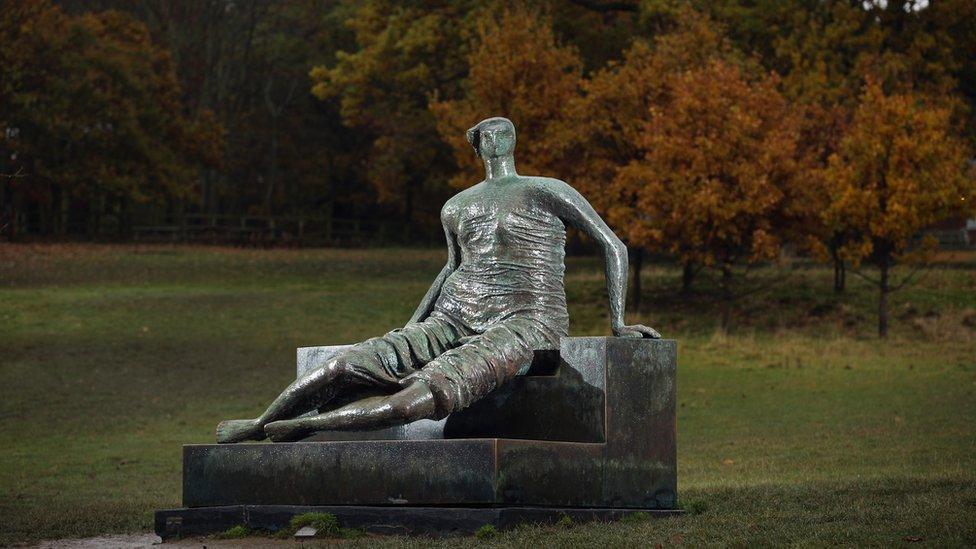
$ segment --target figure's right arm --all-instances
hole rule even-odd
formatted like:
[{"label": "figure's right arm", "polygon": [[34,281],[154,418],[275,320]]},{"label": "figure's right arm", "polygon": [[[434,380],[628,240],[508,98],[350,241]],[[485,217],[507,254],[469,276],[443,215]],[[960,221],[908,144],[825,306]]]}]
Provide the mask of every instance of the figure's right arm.
[{"label": "figure's right arm", "polygon": [[456,238],[445,222],[444,224],[444,230],[447,242],[448,254],[447,263],[437,276],[430,288],[421,301],[409,322],[412,323],[421,322],[427,318],[433,309],[442,287],[447,278],[457,267],[459,263],[459,252]]}]

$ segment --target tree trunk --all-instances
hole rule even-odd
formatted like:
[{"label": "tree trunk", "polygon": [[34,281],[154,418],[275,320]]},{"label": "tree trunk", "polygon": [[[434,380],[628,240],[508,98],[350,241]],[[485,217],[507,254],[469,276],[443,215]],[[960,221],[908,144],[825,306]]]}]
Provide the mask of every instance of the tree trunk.
[{"label": "tree trunk", "polygon": [[638,247],[633,249],[631,265],[633,270],[632,299],[632,304],[635,311],[640,311],[642,292],[642,272],[644,251],[643,248]]},{"label": "tree trunk", "polygon": [[844,260],[840,257],[839,248],[839,237],[833,237],[829,245],[829,249],[834,269],[834,293],[839,294],[844,293],[846,286],[846,266]]},{"label": "tree trunk", "polygon": [[90,193],[90,197],[87,203],[88,210],[87,213],[87,233],[89,240],[96,240],[101,233],[101,229],[103,213],[105,206],[105,195],[101,193]]},{"label": "tree trunk", "polygon": [[68,192],[62,191],[60,195],[60,201],[58,207],[57,217],[58,221],[58,235],[63,237],[69,234],[69,228],[70,197]]},{"label": "tree trunk", "polygon": [[834,292],[838,294],[844,293],[846,288],[846,266],[844,260],[835,256],[833,261],[834,267]]},{"label": "tree trunk", "polygon": [[0,212],[0,234],[9,242],[13,242],[15,238],[16,222],[16,216],[14,212],[13,199],[13,181],[11,176],[10,180],[5,181],[0,178],[0,185],[2,185],[2,212]]},{"label": "tree trunk", "polygon": [[723,333],[728,333],[731,324],[733,303],[733,297],[731,285],[732,281],[732,273],[730,265],[723,265],[721,275],[721,288],[723,303],[723,309],[721,321],[721,329]]},{"label": "tree trunk", "polygon": [[200,213],[206,212],[210,204],[210,191],[212,184],[212,179],[211,170],[207,169],[201,179],[200,202]]},{"label": "tree trunk", "polygon": [[889,276],[889,261],[887,257],[883,257],[879,265],[880,272],[879,289],[878,316],[878,334],[880,338],[886,338],[888,333],[888,296],[890,291]]},{"label": "tree trunk", "polygon": [[60,187],[52,184],[50,200],[46,206],[46,223],[44,223],[44,231],[45,236],[53,236],[61,234],[61,226],[60,220],[62,191]]},{"label": "tree trunk", "polygon": [[681,295],[686,296],[690,295],[692,285],[696,274],[694,262],[686,261],[682,265]]},{"label": "tree trunk", "polygon": [[268,178],[268,182],[265,199],[265,213],[268,215],[274,215],[274,209],[273,207],[275,187],[277,181],[278,171],[278,116],[272,115],[269,162]]},{"label": "tree trunk", "polygon": [[85,232],[89,241],[94,240],[96,232],[95,228],[96,222],[96,217],[95,208],[96,210],[95,200],[90,197],[89,198],[86,203],[86,218],[85,223],[86,225]]},{"label": "tree trunk", "polygon": [[414,181],[410,180],[405,187],[404,200],[403,222],[404,238],[406,243],[411,242],[412,237],[414,190]]},{"label": "tree trunk", "polygon": [[125,196],[120,197],[119,210],[118,236],[124,240],[128,238],[130,234],[129,225],[130,222],[129,217],[129,199]]},{"label": "tree trunk", "polygon": [[333,231],[334,205],[334,201],[330,199],[325,210],[325,239],[329,246],[333,244]]},{"label": "tree trunk", "polygon": [[50,235],[52,231],[51,224],[53,196],[54,191],[52,186],[48,186],[51,195],[46,197],[34,204],[32,209],[36,211],[38,219],[38,228],[39,234],[46,236]]}]

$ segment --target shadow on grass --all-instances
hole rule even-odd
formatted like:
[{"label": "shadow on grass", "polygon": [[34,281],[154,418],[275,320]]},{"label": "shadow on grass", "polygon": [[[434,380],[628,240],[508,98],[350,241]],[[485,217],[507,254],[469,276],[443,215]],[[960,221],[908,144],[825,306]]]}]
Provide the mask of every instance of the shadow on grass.
[{"label": "shadow on grass", "polygon": [[[694,490],[681,494],[682,501],[704,504],[704,512],[670,518],[600,524],[577,525],[570,529],[554,527],[525,526],[503,533],[494,540],[501,546],[510,545],[524,546],[541,543],[553,546],[622,546],[691,545],[749,546],[868,545],[890,546],[922,541],[939,546],[969,545],[976,542],[976,523],[972,520],[976,498],[976,481],[972,478],[954,477],[885,478],[845,482],[816,482],[787,485],[776,484]],[[444,541],[444,546],[461,545],[455,541]]]},{"label": "shadow on grass", "polygon": [[[922,541],[939,546],[970,545],[976,541],[976,523],[972,520],[976,502],[976,478],[922,476],[915,478],[882,478],[870,480],[798,483],[699,489],[681,494],[683,502],[697,501],[705,510],[678,517],[643,520],[624,520],[612,523],[584,523],[545,525],[525,525],[490,536],[490,542],[499,546],[599,546],[603,547],[673,545],[875,545],[890,546]],[[144,502],[135,508],[125,502],[93,502],[82,508],[53,501],[47,508],[30,513],[5,504],[0,509],[6,518],[1,543],[90,536],[103,532],[146,531],[151,528],[150,510]],[[366,538],[344,542],[352,546],[460,547],[470,545],[472,537],[433,539],[370,535]]]}]

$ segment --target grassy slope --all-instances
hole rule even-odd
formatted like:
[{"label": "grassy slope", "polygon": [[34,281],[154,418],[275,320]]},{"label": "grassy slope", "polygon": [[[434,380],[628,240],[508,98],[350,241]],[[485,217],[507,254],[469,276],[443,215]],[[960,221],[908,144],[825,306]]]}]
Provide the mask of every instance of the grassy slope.
[{"label": "grassy slope", "polygon": [[[0,543],[151,528],[151,511],[180,503],[180,443],[211,441],[217,420],[252,415],[292,378],[295,346],[356,341],[394,327],[406,319],[443,261],[440,252],[408,250],[344,251],[262,251],[153,247],[40,247],[0,246]],[[717,336],[708,292],[682,299],[672,296],[678,273],[665,268],[648,269],[645,313],[633,316],[680,340],[679,480],[681,502],[704,501],[709,510],[701,515],[648,523],[522,529],[496,537],[498,543],[637,545],[650,543],[891,544],[918,537],[940,544],[976,543],[976,330],[961,323],[967,309],[976,308],[976,268],[965,266],[932,271],[915,287],[895,296],[895,335],[885,343],[873,338],[873,295],[865,284],[853,278],[849,295],[839,300],[829,294],[830,273],[820,268],[799,269],[786,281],[742,303],[733,336]],[[594,259],[572,260],[568,283],[574,334],[601,334],[607,331],[602,278]],[[429,542],[390,538],[389,543],[421,545]]]}]

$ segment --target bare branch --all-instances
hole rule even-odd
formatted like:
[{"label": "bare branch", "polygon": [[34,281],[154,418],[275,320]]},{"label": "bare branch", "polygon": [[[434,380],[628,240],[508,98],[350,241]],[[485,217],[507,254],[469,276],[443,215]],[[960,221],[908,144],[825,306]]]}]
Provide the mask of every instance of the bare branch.
[{"label": "bare branch", "polygon": [[[784,282],[788,279],[792,277],[794,273],[794,269],[780,269],[780,274],[768,280],[759,281],[756,285],[752,287],[733,294],[732,299],[737,300],[749,295],[757,293],[761,291],[769,289]],[[741,278],[745,280],[752,267],[750,264],[742,273]]]},{"label": "bare branch", "polygon": [[264,91],[265,101],[271,116],[276,118],[282,115],[285,109],[291,102],[294,96],[294,93],[297,87],[297,80],[291,80],[286,96],[276,105],[272,96],[273,87],[275,83],[274,77],[269,77],[266,83]]},{"label": "bare branch", "polygon": [[927,273],[928,269],[931,265],[927,262],[918,264],[914,269],[897,284],[891,287],[892,292],[900,290],[908,284],[912,282],[915,277],[921,273]]},{"label": "bare branch", "polygon": [[880,280],[872,278],[862,272],[858,269],[851,267],[847,267],[851,272],[865,280],[875,285],[880,285]]},{"label": "bare branch", "polygon": [[19,166],[17,170],[14,174],[6,174],[0,173],[0,177],[10,179],[26,177],[27,175],[23,170],[23,166]]}]

